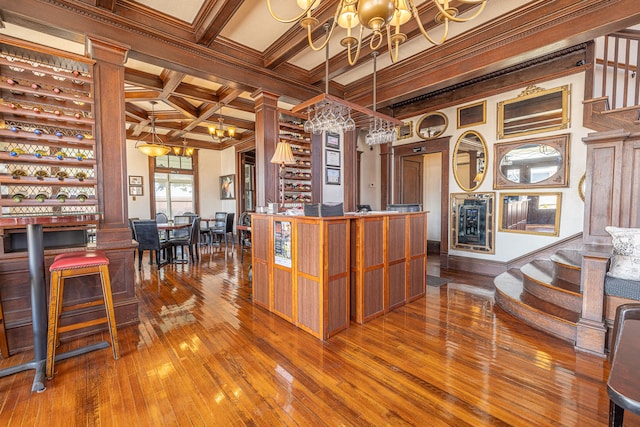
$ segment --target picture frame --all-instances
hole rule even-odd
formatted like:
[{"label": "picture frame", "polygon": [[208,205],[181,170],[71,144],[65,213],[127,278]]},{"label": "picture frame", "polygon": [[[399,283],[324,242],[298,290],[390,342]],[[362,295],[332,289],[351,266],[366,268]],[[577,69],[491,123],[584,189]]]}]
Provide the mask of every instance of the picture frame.
[{"label": "picture frame", "polygon": [[340,167],[341,165],[340,151],[329,150],[326,150],[325,158],[325,162],[326,166]]},{"label": "picture frame", "polygon": [[340,150],[340,135],[327,132],[326,135],[325,140],[325,144],[326,148],[334,149],[336,150]]},{"label": "picture frame", "polygon": [[401,140],[411,138],[413,137],[413,121],[406,121],[408,122],[403,122],[402,125],[396,127],[397,136],[397,140]]},{"label": "picture frame", "polygon": [[325,171],[326,176],[325,183],[328,185],[340,185],[341,183],[341,169],[337,168],[326,168],[326,173]]},{"label": "picture frame", "polygon": [[141,186],[129,186],[129,195],[132,196],[143,196],[143,187]]},{"label": "picture frame", "polygon": [[220,176],[220,200],[231,200],[235,199],[235,175],[231,174],[231,175]]},{"label": "picture frame", "polygon": [[142,186],[143,184],[143,177],[141,176],[129,176],[129,185],[132,186]]},{"label": "picture frame", "polygon": [[486,123],[486,100],[484,100],[479,102],[461,107],[457,108],[457,129],[473,126],[484,124]]}]

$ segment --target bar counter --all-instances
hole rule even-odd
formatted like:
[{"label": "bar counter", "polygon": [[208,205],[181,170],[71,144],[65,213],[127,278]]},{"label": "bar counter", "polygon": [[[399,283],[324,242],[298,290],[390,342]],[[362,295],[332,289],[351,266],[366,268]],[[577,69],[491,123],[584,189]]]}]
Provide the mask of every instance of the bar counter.
[{"label": "bar counter", "polygon": [[347,328],[351,320],[361,324],[425,294],[426,286],[426,212],[409,212],[380,211],[364,215],[355,214],[333,217],[317,217],[264,214],[252,214],[252,240],[253,298],[254,302],[320,339],[325,339]]},{"label": "bar counter", "polygon": [[[0,234],[3,238],[3,243],[0,247],[0,293],[4,314],[6,331],[10,354],[33,347],[34,339],[32,319],[31,277],[33,272],[29,264],[29,253],[25,245],[28,226],[42,228],[44,239],[44,251],[39,252],[44,261],[44,291],[48,290],[49,284],[48,268],[57,254],[89,248],[99,249],[106,252],[110,260],[109,266],[117,325],[121,326],[138,322],[138,304],[135,294],[134,271],[132,252],[136,242],[129,241],[116,244],[112,242],[101,243],[100,232],[101,213],[77,213],[73,214],[23,216],[0,216]],[[99,280],[90,276],[82,279],[69,279],[70,286],[77,281],[83,282],[76,293],[65,294],[65,303],[72,304],[94,299],[101,291]],[[79,241],[77,233],[85,233],[88,228],[95,228],[97,232],[96,242]],[[88,335],[105,328],[103,324],[86,330],[70,332],[61,337]],[[101,317],[100,306],[80,314],[84,320]]]}]

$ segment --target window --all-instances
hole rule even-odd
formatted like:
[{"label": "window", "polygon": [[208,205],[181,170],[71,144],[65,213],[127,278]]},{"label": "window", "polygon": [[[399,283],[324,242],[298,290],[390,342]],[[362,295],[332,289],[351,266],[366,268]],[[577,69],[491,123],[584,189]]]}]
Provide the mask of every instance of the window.
[{"label": "window", "polygon": [[152,215],[159,213],[165,213],[168,218],[172,218],[176,215],[180,215],[186,212],[197,212],[198,207],[196,181],[197,183],[197,152],[195,152],[192,157],[172,155],[156,157],[152,163],[153,169],[151,175],[153,179],[152,185],[154,189],[152,196],[154,211]]},{"label": "window", "polygon": [[167,217],[172,218],[177,215],[181,215],[187,212],[195,212],[194,201],[193,176],[189,175],[165,173],[155,173],[155,201],[156,213],[165,213]]}]

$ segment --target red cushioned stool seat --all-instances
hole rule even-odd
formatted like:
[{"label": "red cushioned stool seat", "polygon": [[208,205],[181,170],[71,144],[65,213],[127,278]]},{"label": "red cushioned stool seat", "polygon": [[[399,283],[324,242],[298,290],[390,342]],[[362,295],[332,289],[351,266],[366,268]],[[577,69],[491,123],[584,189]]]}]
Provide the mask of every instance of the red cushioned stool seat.
[{"label": "red cushioned stool seat", "polygon": [[[85,251],[65,253],[56,256],[49,269],[51,273],[51,284],[49,310],[49,318],[46,371],[47,378],[52,378],[54,373],[55,355],[59,333],[75,330],[105,323],[108,325],[114,359],[119,359],[119,348],[109,273],[108,269],[109,259],[104,251]],[[66,278],[86,276],[95,274],[100,275],[103,298],[93,301],[85,302],[69,306],[63,306],[64,282]],[[70,312],[81,309],[85,309],[104,304],[105,316],[98,319],[83,321],[62,326],[59,326],[61,315],[66,312]]]}]

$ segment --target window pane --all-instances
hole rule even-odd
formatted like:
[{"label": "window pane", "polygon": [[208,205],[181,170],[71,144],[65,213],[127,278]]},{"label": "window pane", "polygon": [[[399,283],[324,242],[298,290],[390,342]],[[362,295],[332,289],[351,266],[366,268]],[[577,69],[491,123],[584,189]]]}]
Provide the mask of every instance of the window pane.
[{"label": "window pane", "polygon": [[156,213],[165,213],[170,218],[188,212],[194,212],[193,185],[193,176],[189,175],[157,173],[155,173]]}]

